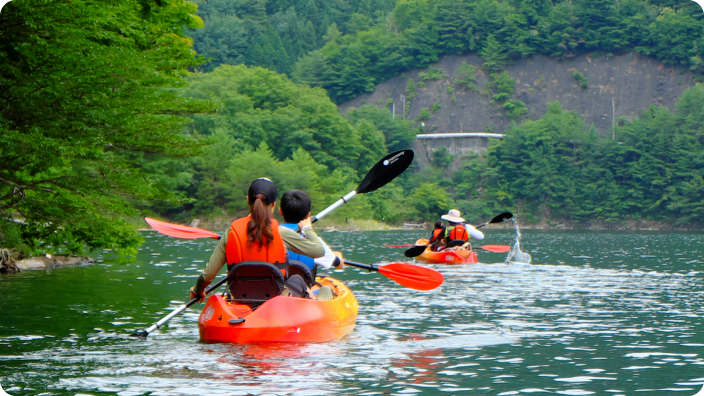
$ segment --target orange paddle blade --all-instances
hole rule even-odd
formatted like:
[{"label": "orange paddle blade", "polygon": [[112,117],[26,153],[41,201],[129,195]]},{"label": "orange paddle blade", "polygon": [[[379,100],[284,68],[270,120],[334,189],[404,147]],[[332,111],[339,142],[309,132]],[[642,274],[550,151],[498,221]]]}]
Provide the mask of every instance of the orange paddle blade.
[{"label": "orange paddle blade", "polygon": [[165,235],[177,238],[186,239],[194,239],[203,238],[220,239],[219,235],[210,231],[198,228],[173,224],[156,220],[151,218],[145,217],[145,221],[156,231]]},{"label": "orange paddle blade", "polygon": [[481,249],[496,253],[506,253],[510,250],[510,246],[506,245],[484,245],[480,247]]},{"label": "orange paddle blade", "polygon": [[411,264],[405,263],[393,263],[387,265],[379,266],[378,271],[389,278],[402,285],[417,290],[431,290],[436,288],[442,284],[444,280],[443,275],[437,271],[432,269]]}]

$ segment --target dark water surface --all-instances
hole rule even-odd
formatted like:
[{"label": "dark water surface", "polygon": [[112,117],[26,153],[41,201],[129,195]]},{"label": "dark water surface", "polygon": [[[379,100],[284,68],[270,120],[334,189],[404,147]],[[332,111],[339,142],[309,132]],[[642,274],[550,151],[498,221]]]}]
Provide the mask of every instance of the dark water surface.
[{"label": "dark water surface", "polygon": [[[704,385],[704,335],[701,324],[704,313],[704,234],[658,233],[524,231],[521,247],[533,257],[533,265],[504,263],[505,255],[479,251],[480,265],[433,266],[445,275],[445,283],[433,292],[420,292],[403,287],[380,275],[350,268],[333,273],[353,290],[360,304],[356,330],[344,339],[321,344],[253,345],[202,344],[198,341],[197,320],[202,305],[195,306],[144,341],[126,336],[167,315],[168,309],[183,302],[197,272],[209,256],[215,242],[176,240],[150,233],[135,262],[128,266],[106,256],[99,265],[0,276],[0,386],[10,394],[139,395],[355,394],[359,395],[396,394],[520,395],[526,394],[597,395],[695,395]],[[411,243],[424,232],[367,232],[363,233],[324,233],[322,237],[352,260],[370,263],[404,261],[403,249],[385,248],[383,244]],[[509,244],[515,235],[509,229],[488,231],[485,244]]]}]

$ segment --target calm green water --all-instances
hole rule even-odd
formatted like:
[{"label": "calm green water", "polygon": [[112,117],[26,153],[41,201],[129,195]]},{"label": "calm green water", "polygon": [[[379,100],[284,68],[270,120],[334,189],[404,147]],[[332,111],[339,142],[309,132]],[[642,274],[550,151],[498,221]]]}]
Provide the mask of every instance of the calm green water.
[{"label": "calm green water", "polygon": [[[199,343],[197,329],[198,307],[172,320],[166,328],[142,341],[126,336],[167,314],[169,307],[182,303],[198,269],[206,261],[215,242],[176,240],[150,233],[134,264],[122,265],[106,256],[98,266],[32,272],[0,277],[0,386],[11,395],[58,394],[178,395],[317,394],[405,394],[512,395],[520,394],[605,395],[695,395],[704,385],[704,336],[701,329],[704,310],[704,234],[676,233],[550,232],[524,232],[521,247],[533,256],[533,265],[503,263],[505,255],[479,252],[480,265],[433,266],[445,275],[445,284],[432,293],[406,289],[377,273],[365,273],[351,268],[333,273],[351,287],[360,303],[356,331],[341,340],[320,344],[246,346]],[[409,243],[426,233],[406,232],[323,233],[325,239],[352,260],[371,263],[403,261],[403,249],[385,248],[383,244]],[[514,237],[511,230],[489,230],[485,244],[509,244]]]}]

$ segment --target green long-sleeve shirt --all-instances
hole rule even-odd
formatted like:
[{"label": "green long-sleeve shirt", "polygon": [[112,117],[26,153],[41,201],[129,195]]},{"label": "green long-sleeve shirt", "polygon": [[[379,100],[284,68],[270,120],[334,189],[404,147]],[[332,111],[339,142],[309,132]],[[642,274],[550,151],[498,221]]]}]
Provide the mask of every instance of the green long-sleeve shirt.
[{"label": "green long-sleeve shirt", "polygon": [[[304,237],[295,231],[285,227],[280,226],[278,230],[284,242],[286,249],[312,258],[318,258],[324,256],[325,252],[321,240],[309,225],[303,228]],[[210,284],[221,269],[226,263],[226,246],[230,228],[228,227],[211,255],[208,263],[199,276],[193,289],[199,294],[203,290]]]}]

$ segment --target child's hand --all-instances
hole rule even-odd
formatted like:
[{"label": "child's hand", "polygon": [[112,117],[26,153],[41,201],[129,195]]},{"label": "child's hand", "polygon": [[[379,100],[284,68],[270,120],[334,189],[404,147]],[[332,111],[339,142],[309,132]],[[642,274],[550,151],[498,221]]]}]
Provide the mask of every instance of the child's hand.
[{"label": "child's hand", "polygon": [[312,223],[309,216],[299,222],[298,225],[299,229],[304,230],[302,229],[306,226],[312,227]]}]

